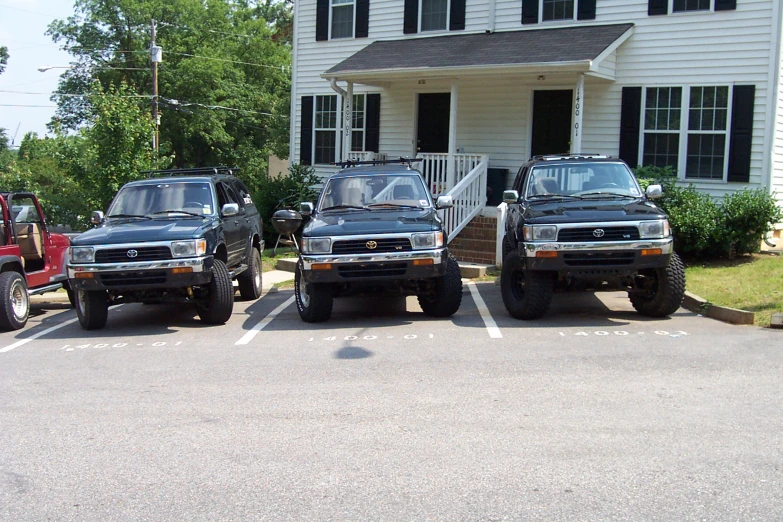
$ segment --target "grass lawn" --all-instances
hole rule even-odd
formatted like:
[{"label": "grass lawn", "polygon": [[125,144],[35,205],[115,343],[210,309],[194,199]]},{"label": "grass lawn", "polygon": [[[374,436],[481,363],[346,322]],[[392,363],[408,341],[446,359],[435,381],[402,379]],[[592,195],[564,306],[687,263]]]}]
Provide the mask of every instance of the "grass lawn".
[{"label": "grass lawn", "polygon": [[755,324],[759,326],[769,326],[772,313],[783,312],[783,257],[763,254],[749,256],[745,256],[731,260],[724,260],[705,263],[686,263],[686,289],[716,305],[755,312]]},{"label": "grass lawn", "polygon": [[272,248],[265,249],[262,256],[262,262],[263,272],[275,270],[275,265],[278,259],[285,258],[296,257],[297,255],[292,248],[286,247],[277,248],[277,255],[272,257]]}]

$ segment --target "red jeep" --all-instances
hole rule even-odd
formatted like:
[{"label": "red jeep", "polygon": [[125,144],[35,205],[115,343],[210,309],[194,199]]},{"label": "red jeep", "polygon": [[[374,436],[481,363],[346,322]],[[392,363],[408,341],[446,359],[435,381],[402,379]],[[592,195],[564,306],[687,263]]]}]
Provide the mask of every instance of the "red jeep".
[{"label": "red jeep", "polygon": [[2,206],[2,224],[0,224],[0,330],[16,330],[25,326],[29,313],[29,296],[57,290],[67,285],[67,275],[64,270],[67,252],[70,242],[66,236],[49,232],[41,206],[35,195],[28,192],[3,193],[0,196],[0,206]]}]

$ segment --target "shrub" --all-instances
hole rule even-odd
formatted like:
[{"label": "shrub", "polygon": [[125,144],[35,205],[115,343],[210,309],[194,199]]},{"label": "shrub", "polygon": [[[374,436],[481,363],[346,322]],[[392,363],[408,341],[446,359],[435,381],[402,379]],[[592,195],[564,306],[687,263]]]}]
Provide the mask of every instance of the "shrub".
[{"label": "shrub", "polygon": [[721,214],[720,209],[709,195],[697,191],[693,186],[679,187],[673,185],[664,190],[664,196],[656,203],[667,213],[671,227],[676,251],[685,257],[711,257],[717,255],[721,247],[716,242],[716,237],[721,220]]},{"label": "shrub", "polygon": [[257,180],[254,201],[264,222],[264,237],[267,242],[274,242],[277,237],[277,233],[271,225],[271,218],[275,211],[284,208],[292,208],[297,209],[300,202],[314,202],[318,195],[318,191],[315,187],[321,183],[321,179],[316,175],[313,167],[301,165],[292,165],[289,169],[289,174],[272,177],[265,173]]},{"label": "shrub", "polygon": [[783,209],[779,208],[774,197],[762,189],[746,190],[733,193],[725,197],[720,207],[722,222],[716,229],[715,239],[717,243],[723,247],[723,254],[731,256],[758,252],[760,248],[760,243],[764,235],[772,229],[772,225],[783,220]]},{"label": "shrub", "polygon": [[671,188],[676,186],[677,175],[673,168],[669,166],[664,167],[652,166],[640,166],[632,169],[643,191],[646,191],[647,187],[652,184],[659,184],[663,186],[664,194]]}]

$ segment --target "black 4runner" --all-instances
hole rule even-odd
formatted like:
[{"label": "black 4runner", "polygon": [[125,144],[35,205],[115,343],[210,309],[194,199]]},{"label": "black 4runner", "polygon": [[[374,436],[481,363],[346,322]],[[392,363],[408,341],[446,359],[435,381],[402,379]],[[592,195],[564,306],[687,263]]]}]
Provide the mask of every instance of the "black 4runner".
[{"label": "black 4runner", "polygon": [[379,165],[358,163],[335,174],[327,180],[315,207],[310,203],[302,203],[302,214],[311,216],[302,233],[301,248],[295,279],[295,296],[300,317],[307,322],[325,321],[331,316],[333,297],[388,291],[404,295],[416,295],[424,314],[436,317],[452,316],[460,307],[462,295],[462,284],[458,263],[448,253],[442,223],[436,210],[452,206],[451,196],[440,196],[435,203],[419,172],[410,167],[410,161],[405,159]]},{"label": "black 4runner", "polygon": [[211,324],[221,324],[229,319],[233,310],[234,295],[233,280],[237,280],[241,296],[246,300],[260,297],[262,278],[261,254],[264,245],[261,220],[247,187],[225,167],[159,171],[148,173],[148,179],[128,183],[119,190],[104,216],[102,212],[93,212],[92,222],[99,226],[72,239],[67,268],[70,285],[74,292],[79,322],[84,329],[100,329],[106,325],[109,305],[128,302],[156,303],[169,302],[193,303],[202,321]]},{"label": "black 4runner", "polygon": [[504,200],[508,205],[503,244],[503,263],[501,275],[501,291],[505,307],[512,316],[519,319],[534,319],[543,316],[549,308],[554,289],[575,290],[627,290],[633,308],[646,316],[659,317],[670,315],[680,307],[685,291],[684,265],[673,250],[673,240],[666,215],[650,200],[661,196],[662,190],[659,185],[650,185],[644,195],[628,166],[622,160],[592,155],[535,157],[521,167],[511,190],[504,192]]}]

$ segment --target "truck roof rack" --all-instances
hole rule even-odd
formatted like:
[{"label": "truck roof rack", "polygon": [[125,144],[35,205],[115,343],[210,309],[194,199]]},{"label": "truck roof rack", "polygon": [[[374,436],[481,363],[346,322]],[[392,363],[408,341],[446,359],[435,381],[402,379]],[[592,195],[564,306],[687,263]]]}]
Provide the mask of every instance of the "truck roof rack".
[{"label": "truck roof rack", "polygon": [[333,165],[337,165],[343,168],[347,168],[365,165],[376,165],[399,164],[407,164],[410,169],[413,163],[423,161],[423,158],[409,158],[401,157],[396,159],[378,160],[356,161],[348,160],[341,162],[332,163]]},{"label": "truck roof rack", "polygon": [[171,169],[159,170],[143,171],[142,174],[146,174],[146,178],[181,176],[204,175],[214,175],[221,174],[232,175],[240,169],[235,167],[217,166],[219,167],[203,167],[189,168]]},{"label": "truck roof rack", "polygon": [[584,153],[580,152],[578,153],[550,154],[551,155],[536,155],[530,159],[535,160],[550,161],[572,159],[594,158],[597,159],[607,159],[611,157],[596,153]]}]

